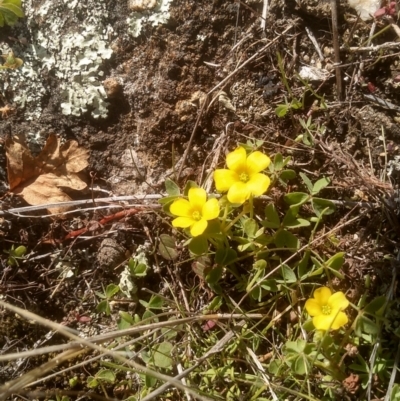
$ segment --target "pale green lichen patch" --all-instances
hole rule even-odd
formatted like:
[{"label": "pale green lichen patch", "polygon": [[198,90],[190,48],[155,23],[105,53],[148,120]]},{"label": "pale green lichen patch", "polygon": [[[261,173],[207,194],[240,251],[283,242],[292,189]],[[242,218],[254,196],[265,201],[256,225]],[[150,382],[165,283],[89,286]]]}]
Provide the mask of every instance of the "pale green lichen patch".
[{"label": "pale green lichen patch", "polygon": [[[53,96],[57,92],[62,114],[78,116],[90,110],[93,118],[106,117],[107,113],[106,93],[101,83],[103,74],[101,68],[105,60],[109,59],[112,54],[109,44],[113,30],[107,23],[106,0],[88,0],[84,2],[76,0],[46,0],[39,2],[32,0],[25,0],[23,4],[26,17],[26,24],[29,31],[30,43],[13,46],[16,56],[24,59],[24,65],[18,70],[6,70],[2,72],[4,78],[0,84],[1,89],[13,94],[12,101],[21,107],[25,107],[25,115],[27,119],[38,118],[41,114],[46,97]],[[15,32],[21,32],[21,24],[15,28]],[[7,48],[1,48],[2,53],[6,52]]]},{"label": "pale green lichen patch", "polygon": [[[139,12],[134,12],[128,17],[127,21],[129,29],[129,33],[134,37],[138,37],[140,35],[143,23],[147,21],[151,23],[154,26],[161,24],[166,23],[170,17],[169,8],[173,0],[157,0],[155,7],[151,2],[151,7],[143,7],[143,11]],[[141,2],[135,1],[135,5]]]}]

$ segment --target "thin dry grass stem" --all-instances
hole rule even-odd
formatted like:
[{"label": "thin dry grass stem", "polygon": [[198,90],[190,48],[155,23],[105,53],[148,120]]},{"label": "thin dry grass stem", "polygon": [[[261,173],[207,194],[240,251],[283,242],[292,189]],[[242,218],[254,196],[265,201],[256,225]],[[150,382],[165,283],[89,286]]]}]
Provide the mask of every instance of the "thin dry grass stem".
[{"label": "thin dry grass stem", "polygon": [[180,166],[178,172],[176,176],[176,180],[178,181],[180,177],[186,162],[187,157],[191,149],[191,145],[193,141],[197,128],[199,125],[204,110],[209,98],[208,94],[207,94],[204,100],[200,110],[197,117],[195,124],[188,142],[187,146],[183,155],[181,159],[180,160]]},{"label": "thin dry grass stem", "polygon": [[[303,339],[307,340],[308,336],[308,335],[303,325],[298,325],[300,326],[300,330],[303,337]],[[300,317],[302,316],[303,311],[302,311],[299,303],[298,303],[296,312],[298,320],[300,321]]]},{"label": "thin dry grass stem", "polygon": [[381,128],[383,145],[384,149],[384,158],[385,162],[383,167],[381,177],[381,181],[385,182],[387,178],[386,171],[387,173],[388,159],[386,141],[386,132],[382,124]]},{"label": "thin dry grass stem", "polygon": [[[104,355],[108,355],[125,364],[140,373],[146,374],[165,382],[183,391],[187,390],[194,398],[204,401],[211,401],[210,398],[200,395],[193,389],[184,386],[180,381],[155,371],[126,358],[114,351],[106,349],[88,340],[71,333],[65,326],[52,322],[33,313],[12,305],[0,300],[0,306],[19,314],[29,320],[33,320],[42,325],[57,331],[77,343],[78,350],[73,349],[65,351],[57,357],[38,368],[32,370],[17,379],[8,382],[0,387],[0,400],[5,401],[11,394],[16,393],[30,383],[50,370],[54,369],[61,363],[74,358],[83,352],[87,352],[90,349],[98,351]],[[197,320],[214,319],[218,319],[223,316],[217,314],[216,315],[200,316],[189,318],[177,319],[181,324]],[[178,322],[160,322],[150,325],[146,325],[150,330],[156,326],[161,328]],[[131,329],[125,329],[113,334],[113,338],[120,337],[128,334]],[[98,336],[100,342],[108,340],[111,333]],[[232,318],[230,314],[224,316],[228,319]],[[135,328],[143,330],[144,326]],[[167,323],[167,325],[160,324],[161,323]],[[84,345],[87,349],[82,349]]]},{"label": "thin dry grass stem", "polygon": [[[219,156],[220,158],[221,151],[225,144],[228,137],[227,134],[227,128],[226,129],[226,133],[221,134],[216,140],[213,145],[213,147],[211,151],[203,164],[201,173],[200,178],[200,182],[202,182],[205,169],[208,158],[213,155],[213,157],[209,167],[208,166],[208,171],[213,171],[216,167],[219,161]],[[213,176],[210,172],[203,186],[208,194],[211,190],[213,180]],[[227,127],[231,124],[234,123],[228,123]]]},{"label": "thin dry grass stem", "polygon": [[348,207],[353,207],[364,208],[375,209],[381,206],[380,203],[373,202],[357,201],[340,200],[326,199],[328,200],[337,206]]},{"label": "thin dry grass stem", "polygon": [[[197,321],[218,320],[224,320],[241,319],[245,318],[250,319],[263,319],[268,316],[264,314],[258,313],[227,313],[223,314],[217,314],[195,315],[188,317],[160,322],[156,322],[148,324],[143,324],[124,329],[102,334],[85,339],[84,342],[90,342],[91,346],[94,343],[101,343],[125,336],[130,336],[145,331],[158,329],[168,327],[174,327]],[[51,325],[52,329],[57,330],[63,333],[67,332],[67,333],[72,335],[71,330],[62,325],[50,321],[32,313],[8,304],[3,301],[0,301],[0,305],[8,309],[18,309],[17,313],[24,315],[29,314],[29,319],[37,321],[46,325]],[[77,347],[82,347],[82,338],[78,337],[70,343]],[[176,315],[177,312],[172,311],[157,315],[157,317]],[[6,355],[0,356],[3,361]]]},{"label": "thin dry grass stem", "polygon": [[[29,384],[42,382],[44,379],[37,380],[37,378],[49,371],[54,369],[63,362],[73,359],[83,352],[87,352],[91,349],[97,350],[102,354],[94,358],[96,359],[106,354],[114,357],[127,365],[140,372],[152,375],[160,380],[167,381],[169,386],[175,386],[184,391],[186,387],[181,384],[177,385],[174,379],[170,380],[168,376],[162,375],[132,361],[128,360],[114,350],[109,350],[101,347],[95,344],[149,330],[156,330],[163,327],[175,326],[199,320],[216,320],[223,319],[228,320],[245,317],[253,319],[261,319],[266,316],[263,314],[250,314],[246,315],[240,314],[218,314],[194,316],[189,318],[177,319],[173,321],[159,322],[154,323],[108,333],[86,339],[81,338],[76,335],[71,333],[66,327],[42,318],[37,315],[17,307],[10,305],[3,301],[0,301],[0,306],[4,307],[21,315],[28,319],[37,321],[38,323],[51,328],[74,340],[69,344],[60,346],[60,350],[67,348],[64,352],[44,365],[29,372],[17,379],[9,382],[0,387],[0,400],[5,400],[7,396],[20,390]],[[0,356],[0,361],[18,359],[22,356],[32,356],[32,350],[25,353],[16,353]],[[53,347],[45,347],[34,350],[34,356],[38,352],[46,353],[55,351]],[[208,400],[208,398],[199,398],[197,394],[190,390],[188,390],[193,397],[200,399]],[[129,343],[124,343],[119,346],[124,347]],[[91,361],[82,362],[83,366]],[[144,337],[141,338],[132,341],[138,341]],[[52,375],[47,378],[54,377]]]},{"label": "thin dry grass stem", "polygon": [[[177,363],[177,371],[181,374],[183,372],[183,368],[181,363]],[[192,399],[189,393],[187,392],[185,392],[186,399],[189,401]],[[187,385],[186,379],[187,378],[183,377],[180,379],[185,386]]]},{"label": "thin dry grass stem", "polygon": [[[354,177],[358,177],[360,180],[360,184],[366,186],[370,191],[371,195],[375,194],[376,195],[378,191],[384,191],[386,195],[394,190],[390,183],[385,183],[381,181],[374,176],[364,168],[362,168],[352,156],[345,154],[343,150],[339,149],[340,154],[334,149],[321,141],[318,142],[321,149],[329,158],[333,159],[337,162],[342,164],[348,167],[353,174]],[[375,198],[381,200],[381,195]]]},{"label": "thin dry grass stem", "polygon": [[374,175],[373,164],[372,160],[372,156],[371,152],[369,139],[367,137],[367,144],[368,154],[369,158],[370,166],[371,175]]},{"label": "thin dry grass stem", "polygon": [[399,342],[392,370],[390,379],[384,401],[388,401],[390,400],[393,393],[393,388],[395,381],[397,372],[399,367],[400,359],[400,344]]},{"label": "thin dry grass stem", "polygon": [[[68,390],[63,390],[53,389],[55,390],[37,391],[27,391],[26,394],[29,398],[25,398],[20,395],[17,395],[23,399],[23,400],[28,401],[43,399],[46,400],[50,399],[53,397],[63,399],[62,395],[63,396],[67,396],[70,400],[70,397],[75,397],[74,400],[83,400],[81,399],[87,400],[87,399],[99,401],[120,401],[118,398],[110,397],[107,394],[107,397],[97,394],[93,392],[88,393],[88,391]],[[16,400],[16,398],[13,399]]]},{"label": "thin dry grass stem", "polygon": [[292,71],[297,64],[297,61],[299,56],[297,52],[298,41],[299,39],[299,34],[295,34],[293,38],[292,53],[292,59],[289,64],[287,70],[288,72],[292,72]]},{"label": "thin dry grass stem", "polygon": [[239,22],[240,10],[240,0],[237,2],[236,3],[236,16],[235,29],[234,42],[234,46],[236,45],[237,39],[237,35]]},{"label": "thin dry grass stem", "polygon": [[[393,185],[389,182],[385,182],[381,179],[385,177],[386,173],[379,179],[374,176],[371,176],[369,172],[364,169],[351,157],[346,157],[343,153],[344,159],[339,157],[340,160],[346,162],[348,166],[352,164],[354,173],[360,180],[360,185],[362,185],[368,189],[368,196],[373,197],[375,201],[374,206],[377,207],[382,208],[390,223],[395,230],[399,227],[397,222],[398,220],[395,214],[396,205],[392,202],[391,198],[394,192]],[[385,172],[386,170],[386,163],[385,165]]]},{"label": "thin dry grass stem", "polygon": [[376,105],[388,110],[400,111],[400,107],[389,101],[385,99],[379,97],[374,94],[367,94],[363,93],[363,98]]},{"label": "thin dry grass stem", "polygon": [[[284,315],[293,309],[293,307],[292,305],[288,305],[282,312],[276,313],[276,315],[271,319],[269,321],[268,325],[266,326],[266,330],[267,330],[275,325],[275,322],[280,321]],[[256,287],[255,285],[254,289]]]},{"label": "thin dry grass stem", "polygon": [[[223,338],[222,338],[208,351],[201,357],[197,360],[195,364],[178,375],[173,378],[179,380],[180,379],[187,376],[211,356],[218,353],[222,352],[225,346],[231,339],[235,337],[235,333],[231,330],[225,334]],[[169,383],[165,383],[142,399],[141,401],[149,401],[153,400],[171,386]],[[244,327],[245,320],[241,320],[236,326],[236,328]]]},{"label": "thin dry grass stem", "polygon": [[[187,312],[190,313],[190,307],[188,299],[186,293],[186,291],[182,282],[180,275],[178,271],[175,271],[174,274],[175,277],[181,292],[182,298]],[[173,277],[173,275],[170,276]],[[172,291],[171,292],[172,294]]]},{"label": "thin dry grass stem", "polygon": [[80,355],[86,352],[86,350],[78,350],[74,349],[65,351],[49,361],[39,367],[34,369],[18,378],[14,380],[8,382],[4,384],[0,387],[0,400],[5,400],[12,394],[18,394],[19,391],[30,384],[34,380],[39,377],[44,373],[54,369],[61,364],[69,360],[74,359]]},{"label": "thin dry grass stem", "polygon": [[361,47],[351,47],[347,49],[351,52],[377,52],[383,49],[385,49],[400,48],[400,42],[388,42],[378,45],[369,46]]},{"label": "thin dry grass stem", "polygon": [[[44,382],[55,377],[62,375],[65,373],[72,371],[80,367],[82,367],[98,360],[103,357],[103,354],[101,354],[88,358],[81,362],[69,367],[62,369],[61,370],[41,378],[29,384],[33,386]],[[121,343],[112,350],[116,351],[124,349],[128,346],[138,343],[154,335],[159,329],[154,329],[156,330],[148,331],[146,334],[129,341]],[[14,358],[17,359],[19,358]]]},{"label": "thin dry grass stem", "polygon": [[374,373],[374,368],[376,360],[376,358],[378,354],[378,350],[380,349],[381,345],[381,339],[379,334],[378,337],[375,341],[375,343],[372,350],[369,362],[369,371],[368,378],[367,393],[367,397],[368,401],[371,401],[371,394],[373,381]]},{"label": "thin dry grass stem", "polygon": [[[234,76],[243,68],[248,64],[262,55],[265,51],[279,40],[283,36],[293,28],[296,24],[293,24],[288,27],[280,34],[275,38],[253,54],[252,56],[242,63],[233,71],[219,83],[210,90],[207,94],[207,97],[216,90],[222,87]],[[207,110],[210,108],[214,101],[218,98],[218,93],[212,100],[209,104]]]},{"label": "thin dry grass stem", "polygon": [[364,185],[370,190],[369,194],[376,197],[374,198],[382,201],[383,197],[385,197],[391,193],[392,193],[393,189],[392,184],[383,182],[374,176],[364,168],[361,167],[357,162],[357,161],[352,158],[350,160],[356,170],[356,173],[359,177]]},{"label": "thin dry grass stem", "polygon": [[400,28],[394,20],[389,14],[387,17],[386,15],[387,20],[390,24],[390,25],[398,37],[399,39],[400,37]]},{"label": "thin dry grass stem", "polygon": [[[374,365],[375,367],[376,358],[379,353],[379,350],[382,345],[382,331],[380,331],[377,337],[370,359],[370,364],[368,382],[367,392],[369,401],[371,398],[371,394],[373,383]],[[386,303],[383,309],[387,309],[389,302],[393,300],[398,283],[397,274],[397,268],[400,261],[400,250],[397,254],[396,262],[392,262],[392,277],[391,284],[386,294]],[[392,394],[392,390],[395,380],[397,372],[400,359],[400,343],[398,347],[389,382],[387,390],[385,397],[385,401],[389,400]]]},{"label": "thin dry grass stem", "polygon": [[[0,355],[0,362],[8,361],[40,355],[48,354],[48,353],[64,351],[70,349],[79,347],[81,345],[74,342],[69,342],[71,343],[48,346],[40,348],[33,349],[28,351],[24,351],[7,354]],[[156,328],[148,334],[130,341],[124,343],[116,347],[114,350],[118,349],[139,341],[146,338],[154,333],[159,328]],[[99,341],[94,337],[90,338],[87,338],[88,341],[97,342]]]},{"label": "thin dry grass stem", "polygon": [[[46,204],[35,206],[30,206],[10,209],[6,210],[0,210],[0,216],[6,216],[10,214],[20,218],[46,218],[54,216],[55,218],[59,214],[31,215],[21,214],[24,213],[57,207],[79,206],[84,204],[93,203],[92,200],[77,200],[75,201]],[[88,208],[80,208],[64,212],[63,215],[71,214],[79,212],[80,213],[87,211],[92,211],[104,209],[111,209],[116,208],[124,210],[128,207],[140,207],[144,210],[149,209],[161,209],[161,204],[132,204],[126,205],[110,204],[103,206],[99,206]],[[137,197],[127,196],[118,197],[95,199],[96,203],[117,201],[117,199],[121,198],[121,200],[137,200]],[[218,163],[218,160],[223,143],[218,142],[217,149],[214,151],[215,155],[211,163],[210,169],[214,168]],[[160,199],[166,195],[152,194],[147,195],[143,195],[143,199]],[[210,176],[205,185],[207,185],[206,190],[209,191],[212,185],[212,177]],[[347,204],[351,205],[358,202],[344,201],[335,201],[339,204]],[[271,200],[271,198],[267,196],[262,196],[258,199]],[[205,168],[203,164],[202,176],[204,174]],[[226,140],[225,134],[221,140]],[[217,197],[221,194],[212,194]]]},{"label": "thin dry grass stem", "polygon": [[246,347],[246,349],[248,353],[256,367],[255,372],[256,373],[260,373],[263,380],[270,393],[273,400],[274,401],[279,401],[279,399],[276,394],[272,388],[270,381],[266,372],[264,368],[253,351],[253,350],[248,347]]},{"label": "thin dry grass stem", "polygon": [[[26,216],[19,214],[21,213],[32,212],[49,208],[58,207],[69,207],[93,204],[92,198],[87,200],[77,200],[65,202],[53,203],[40,205],[6,209],[0,210],[0,216],[5,216],[8,214],[13,214],[19,217],[41,217],[43,218],[51,216],[58,216],[58,214],[51,215],[47,214],[43,216]],[[117,196],[95,199],[96,204],[99,203],[107,203],[107,205],[103,207],[116,208],[123,208],[134,206],[142,207],[145,206],[149,208],[158,208],[161,206],[156,204],[142,205],[144,204],[124,205],[116,204],[116,202],[131,201],[136,201],[157,200],[166,195],[159,194],[147,194],[149,195],[121,196]],[[65,212],[64,214],[74,213],[83,209],[78,209]],[[91,208],[91,210],[96,210],[102,208],[98,206]]]},{"label": "thin dry grass stem", "polygon": [[367,46],[370,46],[374,35],[375,33],[376,27],[377,25],[375,20],[374,20],[371,25],[369,36],[367,43]]},{"label": "thin dry grass stem", "polygon": [[7,354],[0,355],[0,362],[10,361],[12,360],[28,358],[33,356],[42,355],[55,352],[59,352],[75,348],[77,348],[77,345],[73,343],[66,343],[68,344],[53,345],[35,349]]},{"label": "thin dry grass stem", "polygon": [[[240,0],[236,0],[236,3],[243,6],[255,15],[257,15],[261,18],[263,19],[264,18],[263,14],[260,15],[259,13],[254,10],[254,9],[244,2],[243,2]],[[264,0],[264,7],[265,5],[266,0]],[[268,2],[267,5],[268,7]],[[237,28],[237,23],[236,26]]]},{"label": "thin dry grass stem", "polygon": [[[356,92],[354,89],[354,85],[359,78],[358,75],[359,65],[363,64],[362,63],[361,61],[357,67],[352,69],[351,79],[349,84],[348,87],[348,97],[346,98],[350,99],[349,106],[354,105],[353,98],[355,96]],[[342,102],[342,104],[335,104],[335,107],[343,107],[348,102]],[[340,66],[343,67],[343,65]]]},{"label": "thin dry grass stem", "polygon": [[[368,47],[371,44],[374,34],[376,27],[376,23],[374,20],[373,23],[371,25],[370,31],[367,43]],[[362,73],[364,69],[365,64],[364,60],[362,60],[358,67],[357,76],[357,84],[361,79]]]},{"label": "thin dry grass stem", "polygon": [[307,26],[305,26],[305,28],[306,32],[316,51],[321,61],[324,61],[324,57],[320,47],[311,29]]},{"label": "thin dry grass stem", "polygon": [[334,52],[335,65],[336,83],[337,97],[339,101],[343,101],[343,85],[341,71],[339,67],[341,63],[340,52],[339,40],[338,29],[338,19],[337,0],[330,0],[331,7],[332,25],[332,36]]},{"label": "thin dry grass stem", "polygon": [[266,28],[266,22],[268,14],[269,6],[269,0],[263,0],[263,6],[261,18],[261,28],[264,32]]},{"label": "thin dry grass stem", "polygon": [[[156,249],[156,243],[153,239],[153,237],[150,232],[149,228],[141,222],[143,227],[143,229],[149,241],[153,248],[154,249]],[[153,255],[154,257],[155,263],[158,270],[159,271],[160,271],[160,267],[158,255],[155,251]]]},{"label": "thin dry grass stem", "polygon": [[251,38],[253,36],[250,32],[249,34],[244,35],[244,37],[231,48],[227,56],[227,58],[240,46],[247,40]]},{"label": "thin dry grass stem", "polygon": [[[66,276],[61,273],[63,272],[60,272],[60,274],[57,279],[62,275],[61,280],[58,281],[55,287],[50,295],[50,299],[52,299],[57,292],[60,287],[64,282],[66,278]],[[71,246],[68,251],[68,253],[71,249]]]}]

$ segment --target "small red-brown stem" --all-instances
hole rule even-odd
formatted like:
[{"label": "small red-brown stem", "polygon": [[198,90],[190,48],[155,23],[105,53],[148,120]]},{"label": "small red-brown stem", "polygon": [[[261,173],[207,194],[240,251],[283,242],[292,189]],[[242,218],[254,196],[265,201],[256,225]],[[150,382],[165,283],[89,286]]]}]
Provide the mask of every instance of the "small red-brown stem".
[{"label": "small red-brown stem", "polygon": [[121,211],[109,216],[107,216],[100,220],[99,222],[101,225],[105,225],[106,224],[110,221],[137,214],[137,213],[141,210],[137,208],[134,208],[130,209]]},{"label": "small red-brown stem", "polygon": [[[104,225],[110,222],[111,221],[121,219],[121,218],[131,216],[136,214],[142,209],[135,208],[131,208],[133,209],[124,210],[111,215],[105,217],[98,222],[100,225]],[[89,227],[86,227],[78,230],[72,231],[65,236],[64,241],[73,238],[77,237],[89,231]]]}]

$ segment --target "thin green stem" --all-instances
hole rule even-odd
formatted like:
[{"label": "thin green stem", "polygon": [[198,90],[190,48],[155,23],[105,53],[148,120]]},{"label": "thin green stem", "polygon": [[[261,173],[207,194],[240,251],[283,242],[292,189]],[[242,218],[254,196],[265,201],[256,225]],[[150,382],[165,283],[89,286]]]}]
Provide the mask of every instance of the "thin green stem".
[{"label": "thin green stem", "polygon": [[229,205],[228,203],[225,205],[224,214],[222,218],[221,225],[221,232],[225,232],[225,226],[229,210]]},{"label": "thin green stem", "polygon": [[242,216],[246,214],[246,213],[247,212],[243,211],[230,222],[227,227],[224,227],[223,232],[224,233],[225,233],[239,220]]}]

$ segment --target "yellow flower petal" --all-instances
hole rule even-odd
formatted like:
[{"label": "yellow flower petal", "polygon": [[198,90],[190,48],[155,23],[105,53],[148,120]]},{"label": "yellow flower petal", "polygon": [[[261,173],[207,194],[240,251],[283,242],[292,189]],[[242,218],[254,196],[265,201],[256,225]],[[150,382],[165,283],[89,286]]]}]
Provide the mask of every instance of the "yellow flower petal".
[{"label": "yellow flower petal", "polygon": [[336,316],[336,313],[334,314],[336,317],[335,319],[332,324],[331,328],[332,330],[336,330],[347,324],[348,320],[348,319],[347,315],[343,312],[339,312]]},{"label": "yellow flower petal", "polygon": [[241,204],[245,202],[250,196],[250,192],[246,183],[239,181],[232,185],[229,190],[227,196],[229,202],[236,204]]},{"label": "yellow flower petal", "polygon": [[312,321],[314,326],[317,330],[322,330],[326,331],[330,329],[334,318],[334,316],[328,315],[324,315],[323,314],[313,317]]},{"label": "yellow flower petal", "polygon": [[343,292],[339,291],[330,296],[328,303],[331,308],[337,310],[343,310],[347,308],[349,304],[349,302],[346,298]]},{"label": "yellow flower petal", "polygon": [[192,217],[192,207],[189,202],[185,199],[178,199],[174,201],[170,207],[170,211],[173,215],[185,217]]},{"label": "yellow flower petal", "polygon": [[214,199],[209,199],[204,205],[202,209],[202,217],[206,220],[211,220],[216,218],[219,216],[220,210],[219,204],[217,199],[213,198]]},{"label": "yellow flower petal", "polygon": [[226,169],[217,169],[214,173],[214,179],[217,191],[221,192],[225,192],[228,191],[231,186],[235,183],[239,181],[239,177],[238,174],[233,171]]},{"label": "yellow flower petal", "polygon": [[206,202],[207,196],[206,191],[202,188],[190,188],[188,192],[188,196],[190,205],[192,206],[193,210],[200,211]]},{"label": "yellow flower petal", "polygon": [[226,155],[226,160],[228,168],[233,171],[240,174],[241,173],[245,171],[246,171],[246,158],[247,158],[245,149],[242,147],[238,147],[237,149],[232,152],[228,153],[227,157]]},{"label": "yellow flower petal", "polygon": [[322,312],[321,306],[315,299],[311,298],[312,299],[308,299],[305,304],[305,308],[307,312],[310,316],[317,316],[323,313]]},{"label": "yellow flower petal", "polygon": [[332,330],[336,330],[340,328],[345,325],[348,321],[347,315],[343,312],[334,311],[331,315],[321,315],[313,317],[313,323],[315,328],[319,330],[324,330],[326,331],[330,329]]},{"label": "yellow flower petal", "polygon": [[323,305],[327,305],[328,303],[328,301],[331,295],[332,294],[330,289],[327,287],[322,287],[317,289],[316,289],[313,294],[315,299],[321,306]]},{"label": "yellow flower petal", "polygon": [[271,161],[269,157],[261,152],[260,151],[256,151],[254,152],[248,156],[246,164],[247,164],[247,171],[249,175],[255,174],[260,172],[268,167]]},{"label": "yellow flower petal", "polygon": [[172,222],[173,227],[184,228],[190,227],[190,226],[194,224],[195,221],[192,219],[188,217],[179,217],[175,219]]},{"label": "yellow flower petal", "polygon": [[206,220],[204,219],[200,219],[202,220],[197,221],[191,226],[190,231],[191,235],[194,237],[201,235],[205,230],[206,229],[208,224]]},{"label": "yellow flower petal", "polygon": [[250,192],[255,196],[259,196],[265,193],[267,190],[270,184],[270,178],[264,174],[258,173],[250,176],[250,180],[246,183],[249,193]]}]

